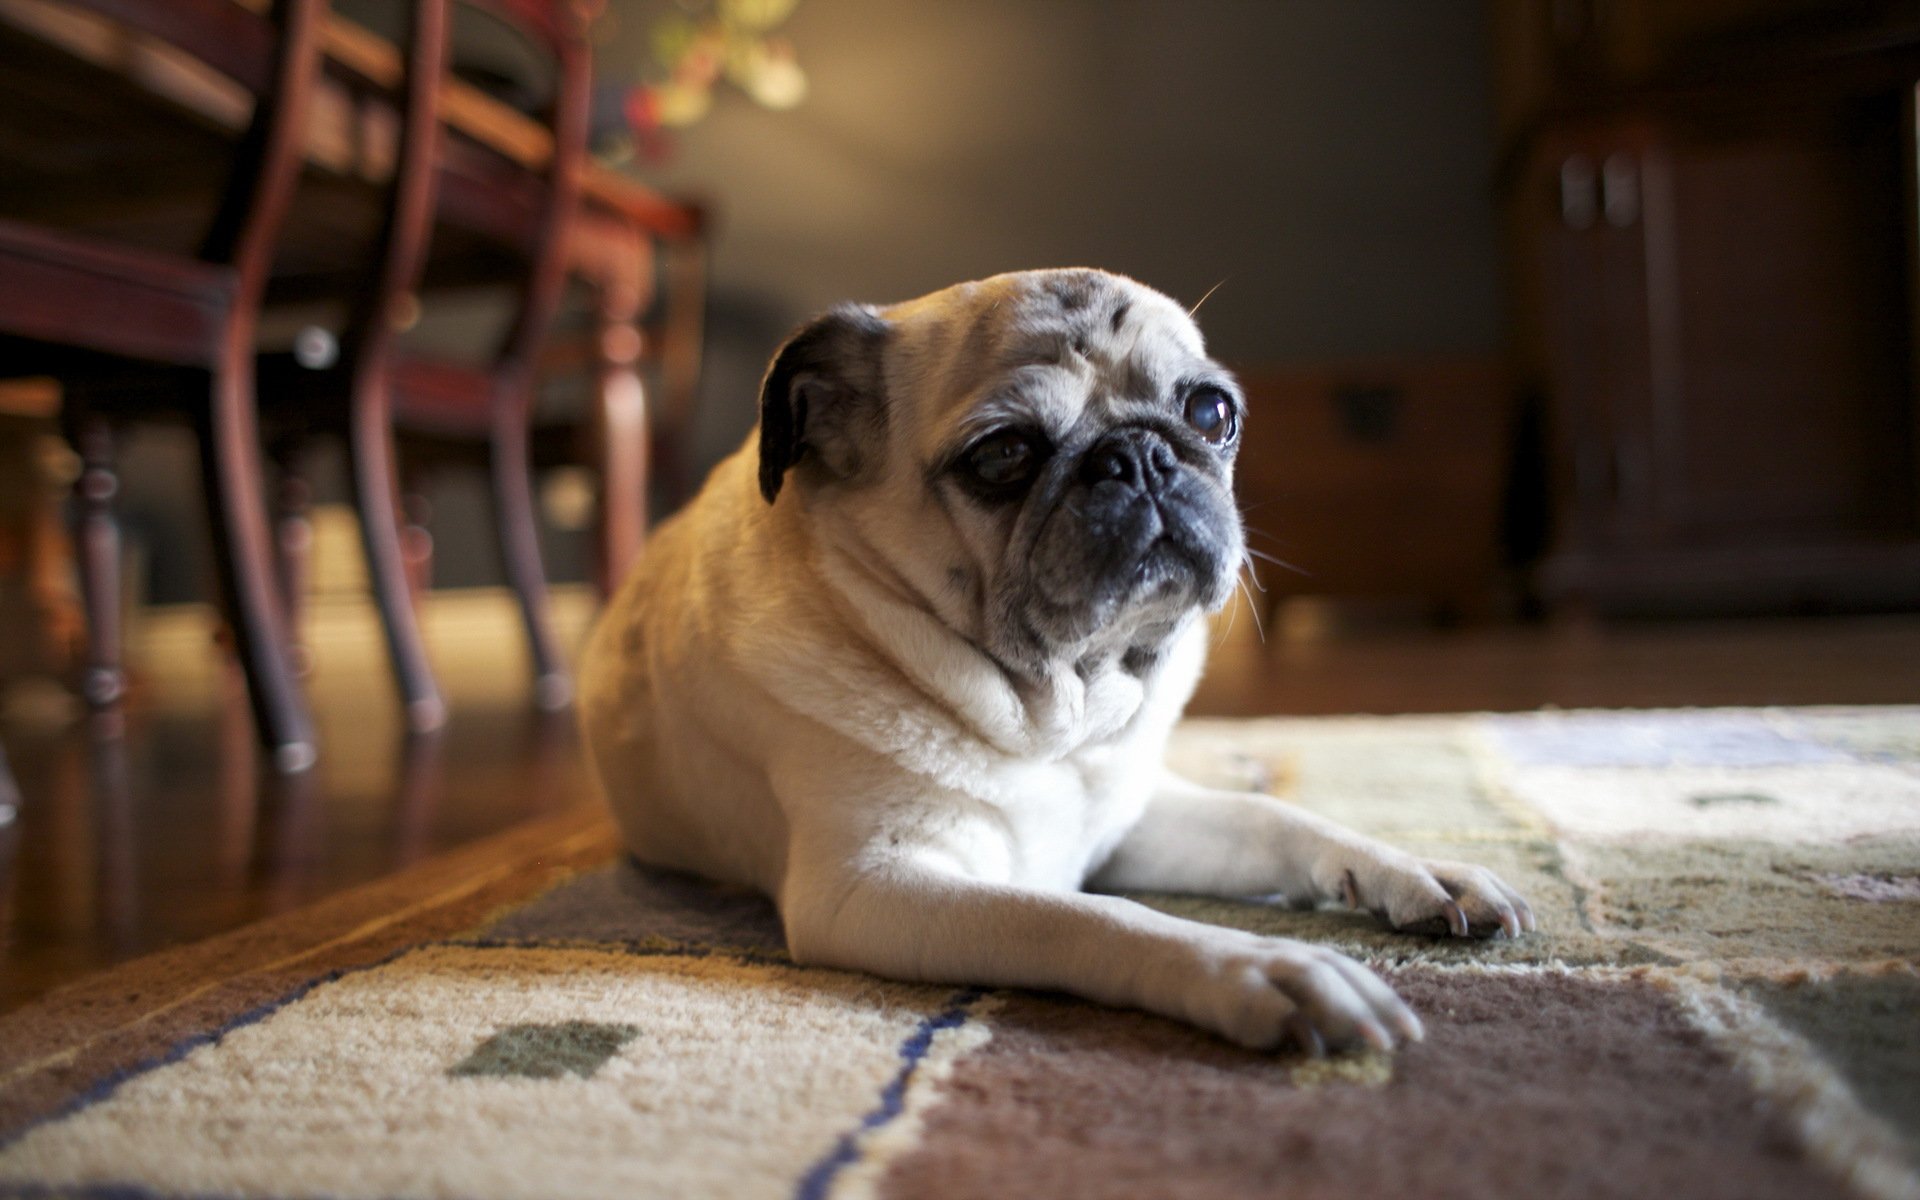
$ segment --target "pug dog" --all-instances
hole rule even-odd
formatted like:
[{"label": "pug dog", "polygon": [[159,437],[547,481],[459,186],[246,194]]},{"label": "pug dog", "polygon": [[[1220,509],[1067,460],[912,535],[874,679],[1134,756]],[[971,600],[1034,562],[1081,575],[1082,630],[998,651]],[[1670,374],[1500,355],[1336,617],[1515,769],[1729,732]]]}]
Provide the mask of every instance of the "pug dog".
[{"label": "pug dog", "polygon": [[1112,893],[1134,890],[1337,902],[1369,909],[1398,930],[1516,937],[1536,924],[1525,900],[1488,870],[1418,858],[1268,796],[1200,787],[1165,770],[1162,751],[1203,666],[1208,614],[1228,601],[1245,554],[1231,471],[1246,416],[1243,395],[1176,302],[1126,277],[1080,269],[1009,273],[884,308],[842,305],[803,327],[778,351],[761,387],[758,430],[658,534],[599,622],[584,656],[580,699],[586,744],[626,843],[638,860],[758,888],[776,901],[794,960],[913,981],[1058,990],[1187,1022],[1252,1048],[1389,1047],[1422,1037],[1420,1018],[1370,969],[1330,949],[1176,918]]}]

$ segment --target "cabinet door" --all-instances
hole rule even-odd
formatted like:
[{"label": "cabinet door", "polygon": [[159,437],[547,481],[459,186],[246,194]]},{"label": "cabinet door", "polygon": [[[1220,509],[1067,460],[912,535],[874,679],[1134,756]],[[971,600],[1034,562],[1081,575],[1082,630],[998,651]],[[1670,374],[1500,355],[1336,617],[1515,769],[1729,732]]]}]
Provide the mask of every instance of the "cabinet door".
[{"label": "cabinet door", "polygon": [[1906,327],[1908,262],[1898,102],[1857,102],[1844,113],[1782,129],[1668,135],[1639,160],[1646,251],[1649,375],[1644,418],[1650,438],[1653,520],[1662,542],[1722,546],[1797,543],[1912,531],[1912,408]]},{"label": "cabinet door", "polygon": [[1549,346],[1552,413],[1560,481],[1560,542],[1583,551],[1643,542],[1654,535],[1658,517],[1652,500],[1649,401],[1652,384],[1648,308],[1647,256],[1638,173],[1652,143],[1652,132],[1640,126],[1623,126],[1563,135],[1550,142],[1537,183],[1537,263],[1543,279],[1544,330]]}]

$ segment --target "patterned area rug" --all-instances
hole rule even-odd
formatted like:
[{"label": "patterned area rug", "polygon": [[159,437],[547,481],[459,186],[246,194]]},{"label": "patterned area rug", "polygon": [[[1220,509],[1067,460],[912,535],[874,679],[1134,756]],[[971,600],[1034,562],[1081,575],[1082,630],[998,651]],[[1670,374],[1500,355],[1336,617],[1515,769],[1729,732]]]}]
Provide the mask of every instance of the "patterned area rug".
[{"label": "patterned area rug", "polygon": [[765,901],[624,862],[606,826],[587,816],[527,829],[297,915],[128,966],[0,1021],[0,1195],[115,1197],[1013,1197],[1920,1197],[1920,708],[1193,722],[1178,751],[1190,772],[1271,792],[1422,852],[1487,862],[1530,895],[1546,932],[1518,941],[1465,945],[1386,934],[1361,915],[1163,896],[1146,902],[1204,920],[1332,942],[1377,964],[1423,1013],[1430,1039],[1403,1052],[1315,1061],[1246,1052],[1173,1023],[1051,995],[910,986],[791,965]]}]

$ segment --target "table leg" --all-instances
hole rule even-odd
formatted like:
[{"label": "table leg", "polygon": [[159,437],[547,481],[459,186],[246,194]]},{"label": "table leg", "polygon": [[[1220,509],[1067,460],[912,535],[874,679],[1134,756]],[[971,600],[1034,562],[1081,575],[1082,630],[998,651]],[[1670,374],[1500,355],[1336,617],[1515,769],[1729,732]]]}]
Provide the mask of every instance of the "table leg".
[{"label": "table leg", "polygon": [[603,596],[613,593],[638,556],[646,532],[649,441],[647,402],[638,367],[644,339],[638,324],[644,304],[643,271],[631,276],[601,283],[596,289],[595,334],[596,384],[595,427],[601,490],[597,527],[596,582]]}]

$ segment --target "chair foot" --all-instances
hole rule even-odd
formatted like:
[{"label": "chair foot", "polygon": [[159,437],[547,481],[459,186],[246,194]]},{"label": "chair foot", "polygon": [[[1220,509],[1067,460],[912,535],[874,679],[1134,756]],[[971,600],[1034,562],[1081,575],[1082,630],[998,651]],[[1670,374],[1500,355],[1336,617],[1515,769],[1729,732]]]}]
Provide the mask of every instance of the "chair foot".
[{"label": "chair foot", "polygon": [[89,706],[97,710],[111,708],[124,698],[126,691],[125,673],[117,668],[91,667],[83,672],[80,689],[83,698]]},{"label": "chair foot", "polygon": [[550,713],[563,711],[569,707],[573,698],[573,688],[570,677],[566,673],[557,672],[537,676],[534,685],[534,705],[541,711]]},{"label": "chair foot", "polygon": [[431,733],[444,727],[448,718],[446,706],[441,699],[436,696],[414,700],[406,705],[407,725],[409,732],[416,734]]},{"label": "chair foot", "polygon": [[281,775],[295,775],[309,770],[317,760],[317,752],[313,743],[306,741],[292,741],[274,747],[272,753],[275,770]]}]

